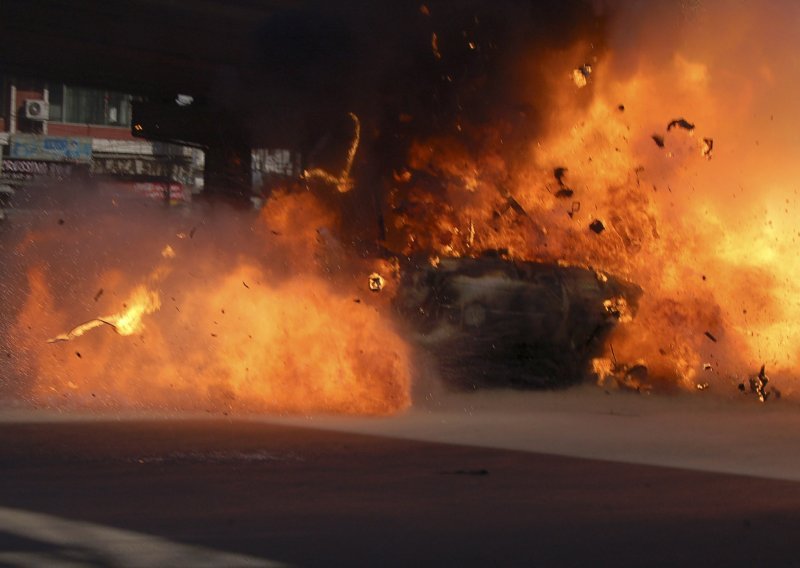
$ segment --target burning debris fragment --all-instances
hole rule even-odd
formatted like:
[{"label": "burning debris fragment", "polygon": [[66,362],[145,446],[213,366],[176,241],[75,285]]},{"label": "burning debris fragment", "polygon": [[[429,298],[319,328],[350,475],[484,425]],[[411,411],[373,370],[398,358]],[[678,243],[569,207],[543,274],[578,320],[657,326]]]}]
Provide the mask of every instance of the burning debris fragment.
[{"label": "burning debris fragment", "polygon": [[[629,305],[625,297],[621,296],[617,296],[605,300],[603,303],[603,307],[608,314],[617,320],[623,323],[629,322],[633,320],[634,312]],[[607,282],[607,277],[603,275],[606,279],[605,282]]]},{"label": "burning debris fragment", "polygon": [[573,70],[572,75],[572,79],[575,84],[578,88],[582,88],[586,86],[592,74],[592,66],[587,63]]},{"label": "burning debris fragment", "polygon": [[[619,362],[613,355],[613,348],[611,358],[596,358],[591,361],[591,372],[595,377],[597,386],[602,388],[610,385],[616,388],[633,391],[640,393],[648,393],[653,389],[648,382],[649,370],[641,361],[631,365]],[[614,383],[608,383],[610,378]]]},{"label": "burning debris fragment", "polygon": [[385,282],[384,278],[380,274],[376,273],[372,273],[369,277],[368,284],[370,291],[375,292],[380,292],[384,288]]},{"label": "burning debris fragment", "polygon": [[151,314],[160,309],[160,298],[157,292],[149,290],[143,286],[139,286],[125,304],[126,309],[116,314],[95,318],[79,325],[66,332],[47,340],[47,343],[53,343],[73,340],[96,328],[107,325],[113,328],[118,335],[127,336],[138,332],[143,329],[142,317]]},{"label": "burning debris fragment", "polygon": [[[765,365],[763,365],[757,375],[749,379],[749,386],[750,392],[756,396],[760,402],[764,403],[774,392],[777,399],[780,395],[779,391],[773,389],[768,391],[767,386],[770,381],[765,372]],[[746,387],[744,383],[740,383],[738,387],[740,391],[744,392],[746,391]]]},{"label": "burning debris fragment", "polygon": [[330,184],[337,188],[340,193],[345,193],[349,191],[353,188],[354,183],[350,175],[355,157],[359,147],[361,132],[361,125],[360,120],[356,114],[351,112],[347,115],[352,119],[354,126],[354,134],[346,159],[345,166],[338,176],[336,176],[320,168],[316,168],[309,170],[303,171],[303,178],[309,180],[314,179],[318,179]]}]

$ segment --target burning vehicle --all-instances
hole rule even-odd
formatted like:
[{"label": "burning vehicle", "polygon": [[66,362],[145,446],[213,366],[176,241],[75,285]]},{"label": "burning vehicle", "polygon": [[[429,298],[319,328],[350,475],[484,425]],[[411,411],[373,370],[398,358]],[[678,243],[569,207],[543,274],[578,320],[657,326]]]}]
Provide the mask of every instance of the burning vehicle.
[{"label": "burning vehicle", "polygon": [[397,308],[411,324],[417,343],[432,352],[440,367],[441,374],[451,384],[470,387],[489,386],[508,386],[524,388],[548,388],[568,386],[580,380],[590,360],[601,351],[609,333],[621,321],[630,320],[635,313],[642,290],[634,285],[589,269],[548,263],[510,261],[488,253],[480,258],[444,258],[436,264],[412,265],[404,272],[396,301]]}]

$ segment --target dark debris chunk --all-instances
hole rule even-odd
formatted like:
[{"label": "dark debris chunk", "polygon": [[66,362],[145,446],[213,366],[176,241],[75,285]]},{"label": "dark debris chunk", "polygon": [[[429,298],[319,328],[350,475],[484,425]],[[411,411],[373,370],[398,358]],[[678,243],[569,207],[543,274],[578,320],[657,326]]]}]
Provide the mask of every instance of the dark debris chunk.
[{"label": "dark debris chunk", "polygon": [[605,226],[601,220],[597,219],[591,222],[588,228],[594,232],[594,233],[598,234],[602,233],[605,229]]}]

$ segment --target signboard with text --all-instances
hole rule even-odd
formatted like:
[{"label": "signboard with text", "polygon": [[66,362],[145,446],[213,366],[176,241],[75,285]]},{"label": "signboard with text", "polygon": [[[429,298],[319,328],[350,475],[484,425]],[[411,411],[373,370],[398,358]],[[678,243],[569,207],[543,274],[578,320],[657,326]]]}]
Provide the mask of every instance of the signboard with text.
[{"label": "signboard with text", "polygon": [[92,142],[91,138],[75,137],[44,136],[24,134],[15,134],[10,137],[10,147],[9,158],[45,161],[89,162],[92,158]]},{"label": "signboard with text", "polygon": [[179,163],[149,158],[94,157],[91,169],[93,174],[129,178],[154,178],[169,179],[183,183],[191,183],[192,173],[190,166],[186,163]]},{"label": "signboard with text", "polygon": [[0,162],[0,179],[19,181],[30,180],[39,178],[60,179],[70,178],[73,174],[77,166],[66,163],[58,163],[45,161],[9,159]]}]

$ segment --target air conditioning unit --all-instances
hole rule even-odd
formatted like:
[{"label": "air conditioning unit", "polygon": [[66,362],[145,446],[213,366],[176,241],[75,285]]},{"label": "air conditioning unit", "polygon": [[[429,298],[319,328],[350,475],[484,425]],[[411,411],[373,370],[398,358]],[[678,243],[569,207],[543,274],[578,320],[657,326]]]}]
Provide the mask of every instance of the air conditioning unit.
[{"label": "air conditioning unit", "polygon": [[30,99],[25,101],[25,117],[30,120],[41,121],[48,120],[49,116],[49,103],[43,100],[34,100]]}]

